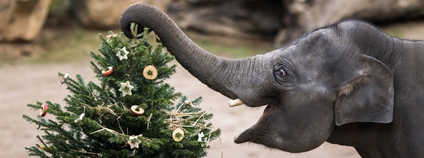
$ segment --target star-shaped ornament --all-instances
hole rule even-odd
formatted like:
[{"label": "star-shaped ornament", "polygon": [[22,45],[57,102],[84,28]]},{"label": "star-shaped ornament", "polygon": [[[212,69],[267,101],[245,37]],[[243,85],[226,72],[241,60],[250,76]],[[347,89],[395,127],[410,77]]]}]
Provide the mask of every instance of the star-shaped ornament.
[{"label": "star-shaped ornament", "polygon": [[121,88],[118,90],[121,91],[123,94],[123,96],[129,95],[133,95],[132,94],[131,90],[135,87],[131,85],[130,84],[128,80],[127,82],[121,83],[120,82]]},{"label": "star-shaped ornament", "polygon": [[142,142],[138,139],[138,136],[130,136],[128,141],[127,143],[129,144],[131,149],[135,148],[139,148],[139,144]]},{"label": "star-shaped ornament", "polygon": [[83,113],[79,116],[80,117],[73,121],[76,123],[77,123],[82,120],[85,115],[84,113]]},{"label": "star-shaped ornament", "polygon": [[107,36],[106,37],[107,42],[111,42],[112,37],[113,38],[116,38],[117,36],[118,35],[113,33],[111,34],[110,34]]},{"label": "star-shaped ornament", "polygon": [[201,142],[203,137],[204,137],[204,136],[203,132],[199,133],[198,134],[198,142]]},{"label": "star-shaped ornament", "polygon": [[130,53],[126,50],[126,47],[124,47],[119,51],[118,51],[116,55],[119,59],[120,60],[122,61],[124,59],[128,59],[127,55]]}]

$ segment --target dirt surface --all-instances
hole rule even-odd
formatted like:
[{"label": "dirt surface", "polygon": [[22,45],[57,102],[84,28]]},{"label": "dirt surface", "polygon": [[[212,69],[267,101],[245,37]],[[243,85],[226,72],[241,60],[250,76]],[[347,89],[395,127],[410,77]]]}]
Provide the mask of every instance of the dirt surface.
[{"label": "dirt surface", "polygon": [[[73,77],[77,74],[81,74],[88,81],[97,81],[87,60],[76,64],[43,65],[5,66],[0,67],[0,103],[1,101],[0,109],[3,113],[0,116],[0,134],[2,137],[0,140],[0,158],[5,157],[28,157],[24,147],[32,146],[38,143],[36,136],[42,134],[42,131],[36,129],[36,125],[30,124],[23,119],[21,115],[25,114],[35,118],[39,112],[31,110],[26,106],[29,103],[35,103],[38,101],[50,101],[60,103],[64,105],[62,100],[68,93],[64,86],[59,83],[60,79],[57,76],[57,72],[68,73]],[[277,157],[300,158],[322,157],[331,158],[333,157],[356,158],[360,157],[353,148],[344,146],[334,145],[326,143],[316,149],[305,153],[293,154],[271,149],[255,144],[246,144],[238,145],[232,142],[236,136],[255,123],[263,112],[263,107],[259,108],[238,107],[232,108],[227,107],[228,99],[199,82],[180,66],[178,66],[177,73],[170,78],[169,82],[178,91],[192,99],[202,95],[204,100],[201,105],[205,110],[209,109],[214,115],[212,122],[215,127],[222,129],[222,134],[220,138],[222,142],[218,140],[213,141],[209,150],[208,157],[213,158],[221,157],[232,158],[236,157],[245,158],[268,158]],[[416,39],[424,39],[424,23],[416,24],[414,23],[401,26],[395,26],[387,28],[398,32],[399,27],[403,38]],[[51,118],[48,114],[46,118]]]}]

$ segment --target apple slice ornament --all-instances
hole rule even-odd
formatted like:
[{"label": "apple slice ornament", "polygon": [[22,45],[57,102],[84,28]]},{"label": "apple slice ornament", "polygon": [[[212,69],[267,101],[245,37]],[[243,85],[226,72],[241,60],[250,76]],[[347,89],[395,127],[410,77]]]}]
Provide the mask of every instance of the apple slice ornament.
[{"label": "apple slice ornament", "polygon": [[132,105],[134,106],[131,106],[130,110],[132,114],[137,115],[135,116],[140,116],[144,114],[144,109],[137,105]]},{"label": "apple slice ornament", "polygon": [[176,142],[180,142],[184,137],[184,133],[183,129],[179,128],[177,128],[173,131],[172,136],[174,141]]},{"label": "apple slice ornament", "polygon": [[113,72],[114,68],[110,66],[109,68],[108,66],[108,70],[104,71],[102,71],[102,76],[107,76],[111,74]]},{"label": "apple slice ornament", "polygon": [[67,72],[62,78],[60,82],[62,84],[65,82],[69,75]]},{"label": "apple slice ornament", "polygon": [[143,75],[146,79],[150,80],[154,80],[157,76],[158,75],[158,71],[156,67],[152,65],[150,65],[146,66],[143,70]]},{"label": "apple slice ornament", "polygon": [[49,106],[45,103],[42,104],[42,109],[40,109],[40,116],[44,117],[47,113],[48,107]]}]

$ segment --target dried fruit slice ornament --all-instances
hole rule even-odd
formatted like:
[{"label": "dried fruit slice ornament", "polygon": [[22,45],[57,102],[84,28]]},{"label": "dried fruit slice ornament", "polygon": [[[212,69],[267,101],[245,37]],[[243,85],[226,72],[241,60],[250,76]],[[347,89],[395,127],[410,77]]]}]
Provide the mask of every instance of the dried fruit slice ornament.
[{"label": "dried fruit slice ornament", "polygon": [[48,107],[49,106],[45,103],[42,104],[42,109],[40,109],[40,114],[43,118],[47,113]]},{"label": "dried fruit slice ornament", "polygon": [[62,78],[60,82],[62,84],[65,82],[69,75],[67,72]]},{"label": "dried fruit slice ornament", "polygon": [[107,71],[102,71],[102,76],[107,76],[111,74],[113,72],[114,68],[110,66],[110,68],[109,66]]},{"label": "dried fruit slice ornament", "polygon": [[150,80],[154,80],[157,76],[158,75],[158,71],[155,66],[151,65],[146,66],[143,70],[143,75],[146,79]]},{"label": "dried fruit slice ornament", "polygon": [[45,146],[41,145],[40,147],[39,145],[39,148],[45,151],[47,151],[48,148]]},{"label": "dried fruit slice ornament", "polygon": [[132,114],[137,115],[135,116],[140,116],[144,114],[144,109],[139,106],[135,105],[134,105],[132,106],[131,106],[130,110]]},{"label": "dried fruit slice ornament", "polygon": [[177,128],[173,131],[172,136],[174,141],[176,142],[180,142],[184,137],[184,133],[183,129],[179,128]]}]

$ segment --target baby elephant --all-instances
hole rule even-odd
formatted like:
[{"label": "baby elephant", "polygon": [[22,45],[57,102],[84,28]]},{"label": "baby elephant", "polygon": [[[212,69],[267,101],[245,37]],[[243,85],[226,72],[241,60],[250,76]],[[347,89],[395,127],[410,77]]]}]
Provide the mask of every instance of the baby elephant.
[{"label": "baby elephant", "polygon": [[293,153],[304,152],[316,148],[326,141],[335,144],[353,146],[362,157],[398,157],[407,158],[424,157],[424,42],[398,39],[381,32],[373,26],[365,22],[352,20],[344,21],[309,32],[293,42],[278,49],[264,54],[237,60],[221,58],[210,53],[201,48],[188,38],[167,15],[152,6],[136,4],[128,8],[123,14],[120,21],[121,29],[127,37],[131,37],[130,22],[138,24],[138,30],[147,27],[153,30],[160,38],[169,51],[174,55],[178,62],[194,76],[214,90],[232,99],[240,99],[246,106],[255,107],[267,105],[263,115],[258,122],[237,137],[235,143],[251,142]]}]

